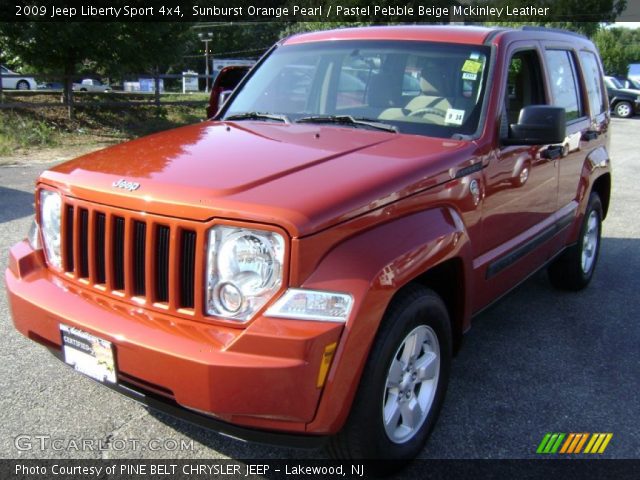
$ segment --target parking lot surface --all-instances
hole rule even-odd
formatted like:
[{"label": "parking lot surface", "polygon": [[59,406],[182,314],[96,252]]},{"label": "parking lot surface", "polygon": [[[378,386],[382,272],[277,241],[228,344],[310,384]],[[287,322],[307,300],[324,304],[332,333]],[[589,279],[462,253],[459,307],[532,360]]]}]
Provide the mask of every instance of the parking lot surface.
[{"label": "parking lot surface", "polygon": [[[450,385],[443,411],[422,458],[537,458],[536,449],[546,432],[610,432],[614,435],[602,458],[640,458],[640,346],[640,189],[637,182],[640,165],[640,118],[612,121],[613,194],[609,214],[604,225],[602,248],[598,267],[590,288],[578,294],[553,290],[542,271],[475,320],[453,365]],[[279,448],[241,442],[151,411],[68,369],[40,346],[16,333],[11,322],[2,276],[0,284],[0,458],[187,458],[288,459],[322,458],[320,452]],[[33,182],[47,164],[0,167],[0,272],[7,268],[7,248],[25,236],[31,219]],[[75,439],[91,439],[106,447],[96,450],[65,449],[64,445]],[[58,440],[61,450],[34,438],[39,435]],[[32,438],[31,447],[25,448],[24,438]],[[17,448],[17,438],[23,438],[22,449]]]}]

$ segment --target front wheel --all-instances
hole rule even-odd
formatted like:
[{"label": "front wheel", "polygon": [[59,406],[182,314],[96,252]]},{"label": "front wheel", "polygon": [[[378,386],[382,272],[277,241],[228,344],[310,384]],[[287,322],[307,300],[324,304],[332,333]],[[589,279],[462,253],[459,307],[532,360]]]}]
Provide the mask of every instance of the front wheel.
[{"label": "front wheel", "polygon": [[418,285],[410,285],[400,292],[391,303],[384,317],[363,373],[360,385],[345,427],[329,443],[328,452],[332,457],[342,459],[385,459],[405,461],[412,459],[420,453],[434,425],[444,398],[448,382],[452,351],[451,328],[447,310],[442,300],[435,292]]},{"label": "front wheel", "polygon": [[585,288],[592,279],[599,256],[603,213],[601,200],[597,193],[593,192],[590,196],[588,205],[583,220],[580,232],[580,236],[576,244],[569,248],[548,267],[548,274],[552,284],[557,288],[576,291]]},{"label": "front wheel", "polygon": [[633,114],[633,108],[630,102],[622,101],[617,103],[614,109],[616,115],[622,118],[630,118]]}]

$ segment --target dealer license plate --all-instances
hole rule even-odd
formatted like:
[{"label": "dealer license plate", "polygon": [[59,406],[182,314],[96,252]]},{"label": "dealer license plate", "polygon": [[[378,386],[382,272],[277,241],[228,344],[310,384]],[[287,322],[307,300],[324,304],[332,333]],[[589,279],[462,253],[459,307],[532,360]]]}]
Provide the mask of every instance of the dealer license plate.
[{"label": "dealer license plate", "polygon": [[116,374],[112,343],[78,329],[61,324],[60,327],[63,345],[64,360],[76,370],[101,382],[116,383]]}]

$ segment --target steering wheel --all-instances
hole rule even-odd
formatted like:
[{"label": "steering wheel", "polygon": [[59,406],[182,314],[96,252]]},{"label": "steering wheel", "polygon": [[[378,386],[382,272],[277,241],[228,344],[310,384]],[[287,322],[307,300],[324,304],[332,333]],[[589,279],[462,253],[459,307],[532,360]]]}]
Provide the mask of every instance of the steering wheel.
[{"label": "steering wheel", "polygon": [[416,110],[412,112],[408,115],[409,117],[421,115],[431,114],[445,118],[446,117],[446,113],[444,110],[436,108],[428,107],[424,108],[421,108]]}]

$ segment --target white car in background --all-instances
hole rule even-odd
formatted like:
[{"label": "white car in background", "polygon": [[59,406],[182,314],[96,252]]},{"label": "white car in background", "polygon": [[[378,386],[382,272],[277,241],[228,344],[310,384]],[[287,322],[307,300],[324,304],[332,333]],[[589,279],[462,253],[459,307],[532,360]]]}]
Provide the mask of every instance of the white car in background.
[{"label": "white car in background", "polygon": [[[23,77],[0,64],[0,69],[2,73],[2,88],[5,89],[30,90],[36,90],[37,86],[35,79],[31,77]],[[19,75],[17,76],[5,77],[8,75]]]},{"label": "white car in background", "polygon": [[95,79],[87,78],[78,83],[73,83],[73,91],[90,92],[107,92],[111,91],[111,87],[108,85],[103,83],[99,80]]}]

